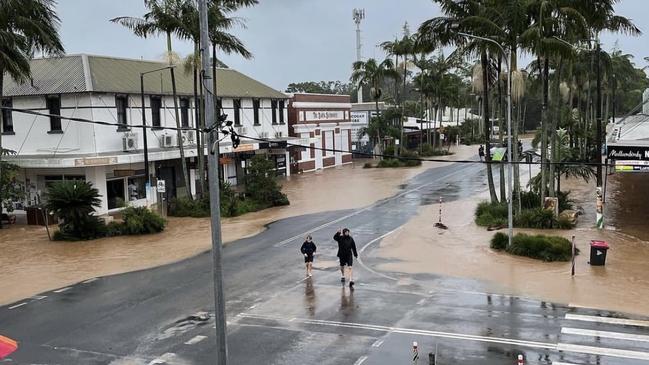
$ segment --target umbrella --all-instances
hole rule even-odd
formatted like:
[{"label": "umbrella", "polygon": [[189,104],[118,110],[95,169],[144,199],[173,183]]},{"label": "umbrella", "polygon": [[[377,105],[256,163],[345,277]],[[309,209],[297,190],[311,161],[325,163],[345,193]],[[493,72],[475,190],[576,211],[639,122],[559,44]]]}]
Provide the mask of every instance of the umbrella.
[{"label": "umbrella", "polygon": [[12,353],[17,350],[18,346],[17,342],[9,338],[0,335],[0,359],[2,359],[6,357]]}]

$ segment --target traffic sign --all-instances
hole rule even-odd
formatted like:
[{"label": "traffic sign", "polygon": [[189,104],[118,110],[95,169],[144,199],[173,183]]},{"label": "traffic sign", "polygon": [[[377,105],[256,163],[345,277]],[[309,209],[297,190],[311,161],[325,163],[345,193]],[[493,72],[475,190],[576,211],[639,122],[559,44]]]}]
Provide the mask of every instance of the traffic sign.
[{"label": "traffic sign", "polygon": [[158,193],[165,193],[166,191],[166,189],[165,180],[157,180],[157,189]]}]

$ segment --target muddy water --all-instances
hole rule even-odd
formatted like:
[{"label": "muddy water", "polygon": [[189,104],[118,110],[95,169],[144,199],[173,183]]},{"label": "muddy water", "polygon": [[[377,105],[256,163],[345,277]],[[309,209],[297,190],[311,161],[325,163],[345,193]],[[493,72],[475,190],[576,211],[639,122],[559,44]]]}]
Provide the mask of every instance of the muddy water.
[{"label": "muddy water", "polygon": [[[443,206],[444,221],[449,230],[440,230],[432,226],[437,218],[438,207],[434,205],[422,207],[417,217],[410,221],[403,229],[383,240],[378,251],[379,257],[395,261],[380,265],[378,269],[410,273],[423,273],[440,274],[485,280],[494,291],[534,297],[574,305],[617,310],[645,315],[649,314],[649,303],[646,296],[649,291],[649,277],[647,273],[649,257],[649,244],[617,232],[599,231],[589,228],[594,223],[582,221],[581,227],[571,231],[553,231],[515,230],[519,232],[560,235],[569,238],[575,234],[577,246],[583,252],[577,259],[576,277],[570,277],[570,263],[546,263],[531,259],[515,257],[493,251],[487,245],[493,234],[473,224],[473,213],[477,204],[487,196],[483,195],[474,198],[447,203]],[[589,243],[591,239],[605,239],[611,246],[605,267],[594,267],[587,264],[589,260]],[[571,182],[575,196],[590,196],[592,191],[588,186],[576,191],[579,183]]]},{"label": "muddy water", "polygon": [[608,177],[607,196],[607,223],[626,233],[645,241],[649,241],[649,196],[649,174],[644,173],[630,174],[632,173],[624,174],[619,173]]},{"label": "muddy water", "polygon": [[[31,226],[15,226],[0,231],[0,304],[10,303],[37,293],[62,287],[90,278],[148,268],[177,261],[201,253],[211,247],[209,219],[170,218],[167,229],[161,234],[131,237],[120,237],[75,243],[49,242],[44,228]],[[228,242],[258,234],[270,222],[287,217],[332,210],[359,208],[393,195],[411,178],[427,169],[442,164],[426,163],[421,167],[402,169],[362,169],[363,161],[337,169],[331,169],[316,173],[293,176],[281,183],[291,202],[291,206],[275,208],[223,220],[223,240]],[[474,148],[461,147],[457,154],[448,159],[463,159],[475,153]]]}]

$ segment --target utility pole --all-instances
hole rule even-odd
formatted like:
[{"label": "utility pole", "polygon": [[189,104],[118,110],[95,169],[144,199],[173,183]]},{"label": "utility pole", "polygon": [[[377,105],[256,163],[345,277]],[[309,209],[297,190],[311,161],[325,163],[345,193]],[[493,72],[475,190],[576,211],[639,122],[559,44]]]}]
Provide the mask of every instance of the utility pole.
[{"label": "utility pole", "polygon": [[215,307],[216,353],[216,365],[223,365],[227,364],[226,319],[221,257],[222,247],[219,189],[218,164],[219,153],[218,134],[218,121],[215,115],[215,98],[212,79],[212,70],[210,63],[207,6],[206,0],[198,0],[199,9],[200,41],[200,47],[202,74],[201,81],[206,92],[205,103],[205,121],[208,128],[208,178],[210,198],[213,268],[213,276]]},{"label": "utility pole", "polygon": [[597,77],[596,86],[597,91],[596,100],[596,135],[597,141],[596,145],[597,151],[596,150],[597,165],[596,186],[601,188],[602,184],[602,175],[601,156],[603,136],[602,135],[602,125],[601,84],[600,60],[601,47],[598,38],[596,41],[596,73]]},{"label": "utility pole", "polygon": [[[360,26],[361,22],[365,17],[365,13],[364,9],[353,9],[353,19],[357,27],[356,32],[357,63],[362,60],[361,53],[361,33]],[[357,102],[362,104],[363,100],[363,94],[362,87],[363,86],[359,85],[357,97]]]}]

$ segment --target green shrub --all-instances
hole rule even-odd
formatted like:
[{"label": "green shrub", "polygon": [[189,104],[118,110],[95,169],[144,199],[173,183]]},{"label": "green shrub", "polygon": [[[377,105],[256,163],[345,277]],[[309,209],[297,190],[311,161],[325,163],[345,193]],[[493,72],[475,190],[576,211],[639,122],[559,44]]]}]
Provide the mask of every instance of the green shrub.
[{"label": "green shrub", "polygon": [[257,155],[251,159],[248,169],[248,174],[245,179],[246,189],[246,195],[254,201],[258,207],[265,208],[280,205],[289,205],[288,198],[281,191],[281,187],[275,179],[274,164],[263,155]]},{"label": "green shrub", "polygon": [[94,215],[95,207],[101,206],[101,201],[99,193],[97,189],[93,188],[91,183],[82,181],[67,180],[54,183],[48,188],[46,209],[53,213],[63,221],[59,225],[60,234],[56,237],[66,240],[86,240],[101,237],[104,233],[105,225],[98,217]]},{"label": "green shrub", "polygon": [[260,208],[259,206],[254,200],[250,199],[242,199],[237,205],[235,214],[232,216],[237,216],[245,214],[251,212],[257,211],[261,209],[264,209],[266,207]]},{"label": "green shrub", "polygon": [[528,235],[520,233],[515,236],[511,245],[506,251],[514,255],[523,256],[548,261],[570,261],[572,254],[572,245],[570,241],[562,237],[555,236],[533,235]]},{"label": "green shrub", "polygon": [[123,234],[123,223],[113,221],[108,224],[107,223],[105,234],[106,237],[112,237],[119,236]]},{"label": "green shrub", "polygon": [[385,148],[383,152],[384,158],[385,159],[390,159],[394,158],[395,154],[395,149],[393,145],[390,145]]},{"label": "green shrub", "polygon": [[123,223],[121,229],[122,234],[133,235],[157,233],[163,231],[165,226],[165,222],[163,218],[145,207],[130,207],[122,210]]},{"label": "green shrub", "polygon": [[388,158],[381,160],[377,165],[378,168],[392,168],[403,167],[403,166],[402,162],[397,159],[391,159],[393,158],[387,159]]},{"label": "green shrub", "polygon": [[400,159],[403,164],[408,167],[419,166],[423,163],[419,159],[419,157],[417,153],[410,151],[406,150],[402,150],[401,152]]},{"label": "green shrub", "polygon": [[181,197],[179,198],[174,198],[169,201],[169,215],[177,217],[206,217],[210,216],[209,197],[204,197],[193,200],[187,197]]},{"label": "green shrub", "polygon": [[[523,191],[520,193],[521,197],[521,205],[522,209],[530,209],[541,208],[541,199],[540,194],[534,191]],[[574,201],[571,200],[569,196],[571,191],[560,191],[557,195],[559,202],[559,211],[568,210],[573,209],[573,205]]]},{"label": "green shrub", "polygon": [[519,213],[515,218],[515,226],[522,228],[550,229],[557,226],[555,217],[552,211],[537,208],[537,209],[524,210]]},{"label": "green shrub", "polygon": [[375,166],[370,162],[366,162],[363,166],[363,168],[372,168]]},{"label": "green shrub", "polygon": [[508,221],[508,210],[506,204],[499,203],[481,202],[476,209],[475,216],[475,221],[478,226],[485,226],[483,227],[506,225]]},{"label": "green shrub", "polygon": [[492,238],[490,244],[491,249],[500,250],[506,249],[508,242],[508,235],[505,234],[501,232],[497,232]]}]

